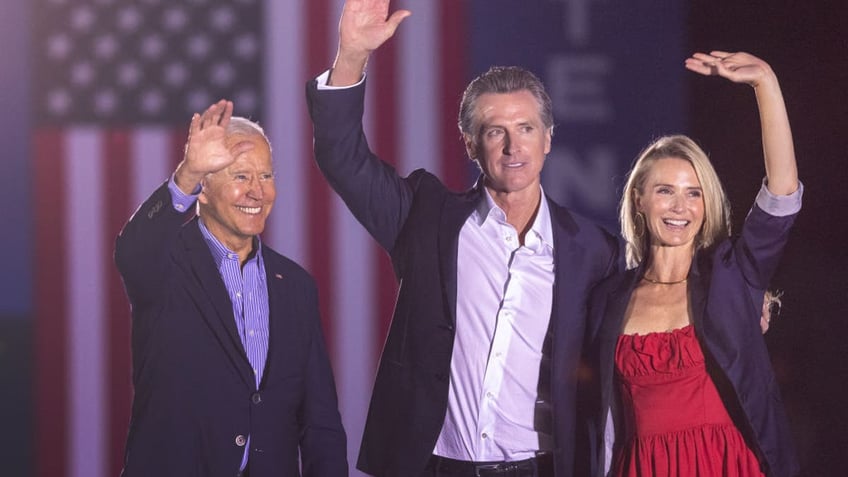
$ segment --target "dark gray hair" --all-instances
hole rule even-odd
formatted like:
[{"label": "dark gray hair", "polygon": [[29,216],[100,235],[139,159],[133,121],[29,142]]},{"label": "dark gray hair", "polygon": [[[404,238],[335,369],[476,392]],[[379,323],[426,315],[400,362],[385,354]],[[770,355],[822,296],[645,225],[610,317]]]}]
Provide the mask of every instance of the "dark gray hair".
[{"label": "dark gray hair", "polygon": [[476,137],[479,132],[479,125],[476,116],[476,107],[478,98],[482,95],[488,93],[498,93],[502,94],[523,91],[527,91],[533,95],[539,104],[539,114],[546,129],[552,130],[554,121],[551,100],[541,80],[533,73],[521,67],[515,66],[494,66],[470,82],[463,94],[460,106],[458,125],[462,134],[467,136]]}]

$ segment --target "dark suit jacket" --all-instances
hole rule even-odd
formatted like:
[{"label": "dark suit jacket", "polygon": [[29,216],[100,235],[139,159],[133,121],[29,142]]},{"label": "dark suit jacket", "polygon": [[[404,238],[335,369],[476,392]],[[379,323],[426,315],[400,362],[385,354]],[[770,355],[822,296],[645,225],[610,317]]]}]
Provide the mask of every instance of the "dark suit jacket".
[{"label": "dark suit jacket", "polygon": [[263,379],[257,392],[253,372],[239,338],[226,288],[195,219],[174,210],[166,183],[141,206],[117,238],[115,258],[132,306],[132,344],[134,397],[123,475],[127,477],[190,477],[236,477],[244,453],[242,437],[251,436],[249,462],[252,477],[299,475],[298,458],[300,452],[304,476],[347,476],[346,442],[337,407],[335,387],[320,328],[316,288],[311,277],[295,263],[263,245],[263,255],[269,294],[269,348]]},{"label": "dark suit jacket", "polygon": [[[768,286],[777,266],[796,215],[777,217],[768,214],[755,205],[747,216],[741,235],[735,239],[722,241],[711,249],[698,252],[688,277],[688,291],[696,333],[707,360],[708,369],[731,416],[771,477],[795,476],[799,469],[782,401],[760,326],[763,292]],[[600,323],[598,357],[600,364],[600,407],[597,411],[597,435],[603,437],[608,409],[612,409],[615,425],[621,424],[614,378],[614,356],[616,342],[621,331],[624,315],[634,289],[643,275],[643,268],[639,267],[610,278],[595,290],[591,302],[591,323]],[[602,474],[604,449],[603,441],[597,443],[597,475]]]},{"label": "dark suit jacket", "polygon": [[[448,400],[450,362],[455,333],[455,323],[458,237],[461,227],[482,196],[480,187],[461,193],[449,192],[437,178],[421,169],[402,179],[392,168],[375,157],[369,149],[362,128],[364,85],[344,90],[318,91],[314,80],[307,85],[307,96],[314,127],[316,159],[327,180],[373,237],[389,252],[400,287],[394,315],[379,365],[358,462],[359,469],[377,476],[418,476],[423,470],[443,426]],[[556,472],[558,476],[572,475],[575,440],[575,380],[584,337],[586,307],[590,289],[613,270],[617,263],[618,245],[614,237],[591,222],[548,200],[554,230],[555,280],[550,332],[553,341],[551,381],[553,423],[547,423],[554,431]]]}]

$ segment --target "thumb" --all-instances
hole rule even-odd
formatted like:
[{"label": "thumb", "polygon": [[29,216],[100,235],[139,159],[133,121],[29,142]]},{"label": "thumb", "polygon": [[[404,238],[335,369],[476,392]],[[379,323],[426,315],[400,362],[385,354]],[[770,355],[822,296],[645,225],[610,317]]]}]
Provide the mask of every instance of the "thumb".
[{"label": "thumb", "polygon": [[409,10],[396,10],[387,20],[387,24],[389,25],[392,35],[396,30],[401,22],[412,14]]}]

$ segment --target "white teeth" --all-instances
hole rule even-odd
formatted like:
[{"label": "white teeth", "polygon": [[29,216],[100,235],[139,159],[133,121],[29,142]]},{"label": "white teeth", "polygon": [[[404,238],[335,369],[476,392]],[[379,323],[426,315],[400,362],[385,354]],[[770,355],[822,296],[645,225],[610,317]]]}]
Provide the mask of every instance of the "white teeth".
[{"label": "white teeth", "polygon": [[685,220],[679,220],[665,219],[664,222],[670,225],[677,226],[685,226],[689,222]]},{"label": "white teeth", "polygon": [[257,214],[261,211],[261,207],[238,207],[238,209],[245,213],[250,214],[252,215]]}]

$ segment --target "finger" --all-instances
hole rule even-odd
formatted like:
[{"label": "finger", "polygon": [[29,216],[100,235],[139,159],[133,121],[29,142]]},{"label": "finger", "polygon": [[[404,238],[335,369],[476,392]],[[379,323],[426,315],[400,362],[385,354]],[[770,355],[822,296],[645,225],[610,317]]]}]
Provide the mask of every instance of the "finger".
[{"label": "finger", "polygon": [[[221,99],[214,106],[210,120],[211,120],[211,125],[220,125],[223,119],[227,112],[228,105],[228,101]],[[231,105],[230,107],[230,113],[231,111]]]},{"label": "finger", "polygon": [[193,135],[199,131],[201,114],[193,113],[191,120],[188,135],[184,148],[183,153],[183,160],[187,160]]},{"label": "finger", "polygon": [[201,129],[205,129],[219,123],[222,110],[225,108],[225,102],[223,99],[209,106],[202,116]]},{"label": "finger", "polygon": [[715,60],[706,61],[699,59],[693,57],[686,60],[684,65],[688,70],[704,75],[713,75],[717,74],[717,68]]},{"label": "finger", "polygon": [[217,103],[211,105],[201,114],[199,128],[200,130],[207,128],[210,124],[212,120],[212,117],[217,106]]},{"label": "finger", "polygon": [[192,134],[198,130],[199,130],[200,126],[200,118],[201,118],[200,114],[196,113],[195,112],[192,116],[189,129],[189,138],[190,140]]},{"label": "finger", "polygon": [[704,53],[697,52],[692,55],[689,60],[694,64],[696,63],[700,63],[707,67],[708,67],[718,61],[718,58],[712,56],[708,54]]},{"label": "finger", "polygon": [[221,126],[226,128],[232,115],[234,108],[233,102],[229,101],[224,101],[224,109],[221,116],[219,123]]},{"label": "finger", "polygon": [[710,55],[716,57],[724,59],[725,58],[734,55],[734,53],[718,50],[714,50],[710,52]]},{"label": "finger", "polygon": [[692,54],[691,58],[696,59],[700,61],[713,61],[717,59],[711,55],[707,53],[700,52],[696,52]]}]

